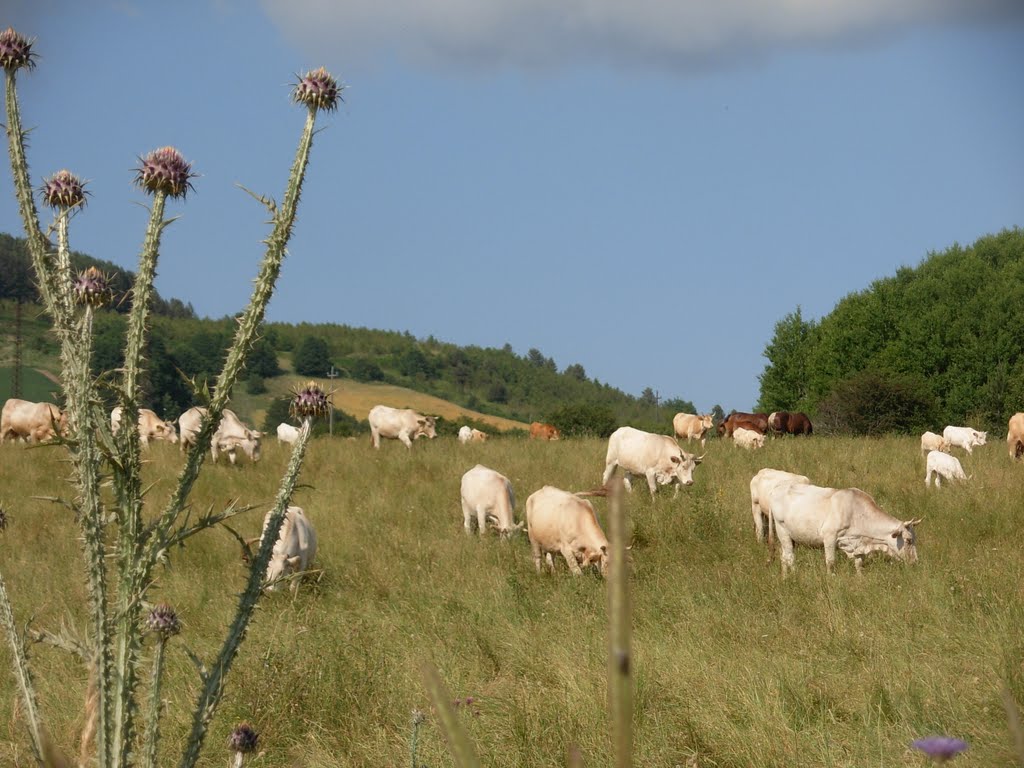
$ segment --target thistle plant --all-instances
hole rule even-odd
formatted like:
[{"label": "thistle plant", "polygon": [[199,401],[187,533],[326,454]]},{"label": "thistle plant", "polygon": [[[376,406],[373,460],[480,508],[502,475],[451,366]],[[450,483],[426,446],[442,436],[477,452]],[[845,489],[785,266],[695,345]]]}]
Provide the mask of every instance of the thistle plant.
[{"label": "thistle plant", "polygon": [[[164,659],[171,639],[182,627],[172,608],[158,604],[143,618],[157,565],[166,561],[171,547],[250,508],[234,503],[190,521],[185,513],[213,434],[259,332],[286,253],[311,152],[317,114],[336,109],[343,88],[323,67],[299,76],[292,96],[307,114],[280,207],[265,196],[255,196],[269,209],[272,224],[250,302],[243,312],[225,364],[217,380],[202,428],[170,495],[153,514],[145,515],[138,430],[127,429],[111,434],[91,371],[93,315],[112,298],[106,276],[94,268],[73,277],[70,266],[70,222],[86,204],[85,183],[65,169],[43,180],[38,192],[55,219],[45,232],[56,231],[56,244],[43,231],[29,172],[16,78],[35,67],[34,41],[9,28],[0,33],[0,63],[5,75],[6,130],[15,192],[42,301],[60,343],[63,387],[70,433],[65,442],[70,455],[72,498],[61,502],[73,510],[80,530],[87,595],[88,626],[84,638],[33,630],[30,636],[80,655],[90,675],[81,763],[92,762],[100,768],[157,765]],[[196,176],[189,162],[173,147],[161,147],[139,158],[134,177],[137,187],[152,198],[131,297],[123,368],[115,382],[125,424],[137,422],[149,316],[163,230],[175,219],[166,217],[168,205],[184,201]],[[276,497],[262,545],[250,564],[247,582],[218,653],[208,661],[196,658],[200,692],[194,706],[191,730],[178,765],[187,768],[197,762],[211,721],[224,694],[227,677],[261,595],[262,580],[299,475],[311,431],[310,421],[323,412],[327,397],[313,385],[297,392],[293,411],[304,421]],[[29,668],[29,660],[3,581],[0,577],[0,619],[11,645],[21,706],[36,759],[42,766],[64,761],[47,739]],[[143,704],[139,677],[146,635],[153,636],[148,700]],[[239,765],[252,736],[237,741],[235,764]],[[104,501],[99,484],[109,477],[113,502]],[[138,719],[145,705],[144,730],[140,737]]]}]

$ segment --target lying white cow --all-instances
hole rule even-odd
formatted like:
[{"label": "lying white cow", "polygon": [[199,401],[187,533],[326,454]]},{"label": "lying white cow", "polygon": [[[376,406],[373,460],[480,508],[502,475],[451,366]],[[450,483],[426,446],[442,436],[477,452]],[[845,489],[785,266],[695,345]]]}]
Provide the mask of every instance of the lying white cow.
[{"label": "lying white cow", "polygon": [[864,555],[877,552],[912,563],[917,561],[914,527],[920,519],[900,521],[881,510],[870,495],[857,488],[835,489],[799,483],[783,483],[767,494],[771,513],[770,524],[774,525],[781,546],[783,576],[794,568],[793,543],[825,549],[826,568],[833,571],[837,548],[855,561],[856,571],[861,572]]},{"label": "lying white cow", "polygon": [[735,427],[733,434],[733,440],[735,445],[751,450],[763,448],[764,444],[765,436],[758,432],[741,427]]},{"label": "lying white cow", "polygon": [[[299,506],[288,506],[267,569],[265,579],[267,592],[277,590],[279,580],[294,574],[300,574],[309,570],[317,552],[317,540],[314,528]],[[264,534],[272,514],[272,510],[266,514],[263,525]],[[299,578],[292,583],[293,591],[297,589]],[[263,542],[263,533],[258,541]]]},{"label": "lying white cow", "polygon": [[279,442],[290,445],[295,443],[299,435],[299,430],[297,427],[284,423],[280,423],[276,429],[277,438]]},{"label": "lying white cow", "polygon": [[458,438],[461,443],[478,442],[483,442],[487,440],[489,435],[482,431],[472,428],[467,425],[463,425],[460,429],[458,434]]},{"label": "lying white cow", "polygon": [[683,451],[672,437],[645,432],[631,427],[621,427],[610,436],[602,484],[607,485],[618,465],[624,470],[624,484],[627,490],[632,490],[630,479],[632,473],[645,476],[652,496],[656,491],[658,486],[677,482],[674,494],[678,494],[681,485],[693,485],[693,469],[704,459]]},{"label": "lying white cow", "polygon": [[[231,463],[235,464],[237,456],[237,448],[241,448],[251,461],[255,462],[260,460],[262,432],[252,430],[245,426],[234,412],[229,409],[224,409],[220,423],[211,440],[211,453],[215,463],[222,452],[227,454]],[[180,447],[182,451],[195,444],[200,430],[202,420],[208,412],[206,408],[197,406],[187,410],[179,417],[180,439]]]},{"label": "lying white cow", "polygon": [[793,483],[810,484],[810,479],[805,476],[780,470],[766,468],[759,471],[750,481],[751,506],[756,539],[759,543],[765,541],[765,527],[767,523],[769,536],[768,541],[769,548],[773,546],[772,537],[771,508],[769,502],[769,494],[777,487],[784,484]]},{"label": "lying white cow", "polygon": [[554,571],[553,552],[560,552],[574,575],[582,575],[582,567],[596,564],[602,575],[607,575],[609,544],[597,520],[592,505],[587,501],[572,493],[550,486],[545,486],[528,497],[526,504],[526,517],[530,543],[536,570],[540,573],[542,555],[545,557],[550,571]]},{"label": "lying white cow", "polygon": [[699,415],[679,412],[673,417],[673,428],[677,438],[684,438],[688,441],[692,439],[700,439],[701,447],[704,448],[707,434],[713,427],[713,418],[711,414]]},{"label": "lying white cow", "polygon": [[398,439],[411,449],[412,441],[421,436],[425,436],[432,439],[436,437],[435,418],[431,416],[425,416],[411,409],[397,409],[382,405],[377,405],[369,412],[368,419],[373,447],[379,449],[381,438]]},{"label": "lying white cow", "polygon": [[941,488],[942,477],[948,480],[964,480],[968,479],[958,459],[952,456],[937,450],[933,450],[927,454],[925,485],[929,488],[932,477],[934,476],[936,487]]},{"label": "lying white cow", "polygon": [[[173,422],[160,419],[158,415],[150,409],[140,408],[138,418],[138,428],[141,447],[147,448],[150,440],[161,440],[173,444],[178,443],[178,435]],[[110,420],[111,432],[117,435],[122,418],[122,406],[116,406],[111,413]]]},{"label": "lying white cow", "polygon": [[6,401],[0,414],[0,444],[8,439],[22,439],[29,443],[41,443],[52,439],[59,433],[66,437],[68,433],[68,422],[66,416],[56,404],[42,402],[38,403],[15,398],[11,398]]},{"label": "lying white cow", "polygon": [[964,448],[971,455],[973,446],[985,446],[987,438],[987,432],[981,432],[969,427],[946,426],[943,432],[943,438],[948,442],[950,446],[956,446]]},{"label": "lying white cow", "polygon": [[509,536],[522,529],[523,524],[514,522],[515,497],[511,483],[507,477],[485,466],[478,464],[463,475],[461,482],[461,502],[464,520],[464,528],[467,534],[472,533],[472,519],[476,518],[479,535],[484,536],[488,519],[502,536]]},{"label": "lying white cow", "polygon": [[939,435],[929,431],[927,431],[921,435],[921,453],[925,454],[930,451],[941,451],[947,453],[951,450],[949,442]]}]

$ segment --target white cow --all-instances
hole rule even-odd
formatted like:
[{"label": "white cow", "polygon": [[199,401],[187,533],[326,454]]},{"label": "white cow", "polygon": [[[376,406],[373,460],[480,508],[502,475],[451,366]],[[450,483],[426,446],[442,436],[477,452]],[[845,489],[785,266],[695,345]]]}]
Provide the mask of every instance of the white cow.
[{"label": "white cow", "polygon": [[546,558],[550,572],[555,571],[552,553],[558,552],[562,554],[573,575],[582,575],[582,566],[597,565],[602,575],[607,575],[610,545],[597,520],[592,505],[587,501],[572,493],[550,486],[545,486],[528,497],[526,504],[526,517],[530,543],[536,570],[540,573],[542,555]]},{"label": "white cow", "polygon": [[956,446],[964,448],[971,455],[973,446],[982,446],[986,444],[987,436],[987,432],[981,432],[969,427],[946,426],[943,432],[943,438],[952,446]]},{"label": "white cow", "polygon": [[[150,440],[161,440],[173,444],[178,443],[178,435],[173,422],[160,419],[158,415],[150,409],[140,408],[138,418],[138,428],[141,447],[147,448]],[[116,406],[111,413],[110,420],[111,432],[117,435],[122,417],[122,406]]]},{"label": "white cow", "polygon": [[180,415],[178,420],[180,441],[179,442],[179,449],[183,452],[188,448],[195,444],[201,427],[202,420],[208,412],[205,407],[195,406],[187,410]]},{"label": "white cow", "polygon": [[[315,530],[302,508],[295,506],[288,506],[267,569],[265,579],[267,592],[277,590],[279,580],[293,574],[300,574],[309,570],[317,552],[317,540]],[[265,517],[263,527],[264,534],[274,510],[270,510]],[[297,590],[299,578],[292,583],[293,591]],[[262,532],[259,542],[264,541]]]},{"label": "white cow", "polygon": [[771,516],[781,547],[783,576],[794,568],[793,543],[824,549],[827,569],[833,571],[837,548],[855,561],[856,571],[861,572],[865,555],[876,551],[914,564],[917,559],[914,527],[921,519],[900,521],[881,510],[870,495],[857,488],[835,489],[799,483],[783,483],[768,494]]},{"label": "white cow", "polygon": [[735,445],[751,450],[763,448],[764,444],[765,436],[759,432],[741,427],[735,427],[733,434],[733,440]]},{"label": "white cow", "polygon": [[397,409],[382,405],[377,405],[369,412],[368,419],[371,431],[371,436],[373,447],[379,449],[381,438],[398,439],[411,449],[412,441],[421,436],[425,436],[431,439],[436,438],[435,417],[431,416],[425,416],[411,409]]},{"label": "white cow", "polygon": [[[260,460],[262,432],[252,430],[245,426],[234,412],[229,409],[224,409],[220,423],[211,440],[211,453],[215,463],[221,453],[227,453],[231,463],[236,464],[237,450],[240,446],[252,462]],[[180,447],[182,451],[195,444],[200,430],[202,420],[208,412],[206,408],[197,406],[187,409],[179,418],[180,438]]]},{"label": "white cow", "polygon": [[489,436],[487,433],[468,426],[469,425],[465,425],[460,428],[458,435],[458,438],[461,443],[478,442],[483,442],[487,440]]},{"label": "white cow", "polygon": [[777,487],[784,484],[793,483],[809,484],[810,480],[806,476],[770,468],[766,468],[759,471],[750,481],[751,506],[756,539],[759,543],[765,541],[765,527],[767,523],[769,549],[773,546],[772,533],[771,508],[769,502],[769,494]]},{"label": "white cow", "polygon": [[921,453],[926,454],[927,452],[935,450],[949,453],[950,449],[950,443],[940,435],[927,431],[921,435]]},{"label": "white cow", "polygon": [[933,450],[928,453],[926,464],[926,472],[925,483],[926,487],[930,487],[930,481],[934,475],[936,487],[941,488],[941,479],[954,480],[964,480],[968,479],[958,459],[952,456],[937,450]]},{"label": "white cow", "polygon": [[711,414],[698,415],[679,412],[673,417],[673,428],[677,438],[694,439],[700,439],[702,450],[705,446],[706,436],[713,426],[713,418]]},{"label": "white cow", "polygon": [[464,520],[464,528],[467,534],[472,533],[472,519],[476,518],[479,536],[484,536],[487,521],[490,520],[501,536],[510,536],[524,527],[522,523],[516,524],[514,520],[515,499],[512,485],[508,478],[492,469],[479,464],[463,474],[461,482],[461,502]]},{"label": "white cow", "polygon": [[631,427],[620,427],[610,436],[606,458],[606,466],[603,477],[603,484],[607,485],[617,466],[624,470],[624,483],[627,490],[632,490],[630,479],[632,473],[645,476],[652,496],[656,491],[658,486],[677,483],[674,493],[678,494],[680,486],[693,484],[693,469],[704,459],[683,451],[672,437],[645,432]]},{"label": "white cow", "polygon": [[29,443],[41,443],[54,438],[58,432],[63,436],[68,436],[68,423],[66,415],[53,403],[27,401],[15,398],[11,398],[6,401],[0,414],[0,444],[8,439],[22,439]]},{"label": "white cow", "polygon": [[276,431],[277,437],[279,442],[291,445],[298,439],[299,433],[299,429],[296,427],[285,423],[281,423],[277,426]]}]

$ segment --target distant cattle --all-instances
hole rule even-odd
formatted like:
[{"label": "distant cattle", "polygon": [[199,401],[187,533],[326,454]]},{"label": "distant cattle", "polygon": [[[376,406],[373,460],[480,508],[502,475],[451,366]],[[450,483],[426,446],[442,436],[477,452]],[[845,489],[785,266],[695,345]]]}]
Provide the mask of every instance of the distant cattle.
[{"label": "distant cattle", "polygon": [[1008,426],[1007,443],[1008,451],[1011,458],[1015,460],[1020,458],[1024,452],[1024,413],[1017,413],[1010,418]]},{"label": "distant cattle", "polygon": [[725,418],[718,428],[718,435],[723,436],[732,437],[734,430],[738,427],[742,427],[759,433],[764,435],[768,430],[768,414],[760,413],[733,412]]},{"label": "distant cattle", "polygon": [[478,464],[463,475],[461,482],[461,502],[464,520],[464,528],[467,534],[472,533],[472,522],[475,517],[479,535],[484,535],[489,520],[502,536],[510,536],[523,527],[522,523],[517,525],[514,520],[515,498],[511,483],[507,477],[483,465]]},{"label": "distant cattle", "polygon": [[751,506],[756,539],[759,543],[765,541],[765,534],[766,526],[769,534],[768,539],[769,548],[772,546],[772,535],[771,508],[769,502],[769,494],[777,487],[784,484],[793,483],[809,484],[810,480],[806,476],[770,468],[763,468],[750,481]]},{"label": "distant cattle", "polygon": [[[317,540],[315,530],[301,507],[289,506],[287,510],[271,555],[265,576],[266,591],[276,591],[280,580],[294,574],[300,574],[309,570],[317,552]],[[265,517],[260,542],[261,544],[273,511],[271,509]],[[299,578],[292,583],[293,592],[297,589]]]},{"label": "distant cattle", "polygon": [[948,480],[966,480],[967,477],[958,459],[941,451],[933,450],[928,453],[926,463],[926,470],[925,485],[929,488],[931,479],[934,477],[936,487],[941,488],[942,477]]},{"label": "distant cattle", "polygon": [[398,409],[383,405],[377,405],[369,412],[368,419],[371,431],[371,439],[373,447],[379,449],[381,438],[400,440],[407,448],[411,449],[413,441],[421,437],[432,439],[436,437],[435,417],[424,415],[412,409]]},{"label": "distant cattle", "polygon": [[767,429],[776,434],[809,435],[813,434],[813,428],[810,420],[806,413],[779,411],[770,413],[767,420]]},{"label": "distant cattle", "polygon": [[41,402],[34,402],[13,398],[6,401],[0,414],[0,444],[8,439],[22,439],[29,443],[41,443],[55,438],[57,434],[68,436],[68,422],[66,416],[56,404]]},{"label": "distant cattle", "polygon": [[[178,434],[173,422],[160,419],[158,415],[150,409],[140,408],[138,415],[138,428],[141,447],[148,447],[150,440],[161,440],[173,444],[178,443]],[[117,406],[112,410],[110,418],[111,432],[117,435],[122,417],[122,406]]]},{"label": "distant cattle", "polygon": [[458,434],[458,438],[461,443],[478,442],[483,442],[487,440],[488,434],[482,431],[472,428],[467,425],[463,425],[460,429]]},{"label": "distant cattle", "polygon": [[950,453],[950,444],[941,436],[927,430],[921,437],[920,449],[922,454],[926,454],[930,451],[941,451],[946,453]]},{"label": "distant cattle", "polygon": [[735,445],[751,450],[764,447],[765,435],[738,425],[733,432],[733,440]]},{"label": "distant cattle", "polygon": [[824,548],[827,569],[831,571],[834,567],[837,548],[853,559],[858,573],[862,570],[864,557],[876,551],[912,564],[917,561],[916,540],[913,526],[920,523],[919,519],[901,521],[884,512],[869,494],[857,488],[835,489],[799,483],[785,483],[774,488],[768,495],[772,521],[780,543],[783,575],[794,568],[793,544]]},{"label": "distant cattle", "polygon": [[713,427],[713,417],[709,414],[699,415],[684,413],[677,413],[673,419],[674,432],[678,438],[685,438],[688,442],[692,439],[700,439],[701,447],[704,448],[707,434]]},{"label": "distant cattle", "polygon": [[652,496],[656,491],[658,486],[676,483],[675,491],[677,495],[681,485],[693,485],[693,470],[704,459],[683,451],[672,437],[650,433],[627,426],[619,428],[610,436],[606,456],[606,466],[602,482],[607,485],[617,466],[624,470],[624,484],[627,490],[631,490],[630,478],[632,474],[645,476]]},{"label": "distant cattle", "polygon": [[526,517],[531,548],[536,570],[540,573],[542,556],[546,559],[550,571],[554,572],[553,552],[561,553],[573,575],[581,575],[583,567],[594,565],[598,567],[602,575],[607,575],[609,546],[608,541],[596,518],[593,507],[589,502],[572,493],[550,486],[545,486],[528,497],[526,504]]},{"label": "distant cattle", "polygon": [[[261,440],[264,433],[250,429],[244,425],[235,412],[224,408],[220,422],[211,439],[211,455],[215,463],[222,453],[227,454],[231,464],[235,464],[239,447],[252,462],[259,461],[261,454]],[[182,451],[196,442],[201,427],[202,419],[209,413],[205,407],[196,406],[187,410],[179,417],[180,447]]]},{"label": "distant cattle", "polygon": [[285,423],[280,423],[276,429],[276,433],[279,443],[282,443],[290,445],[294,444],[299,435],[299,429],[292,425]]},{"label": "distant cattle", "polygon": [[970,427],[946,426],[943,432],[943,438],[951,445],[963,448],[971,455],[973,446],[985,446],[987,439],[987,432],[981,432]]},{"label": "distant cattle", "polygon": [[558,429],[552,425],[539,422],[532,422],[530,428],[530,439],[555,440],[560,440],[560,433]]}]

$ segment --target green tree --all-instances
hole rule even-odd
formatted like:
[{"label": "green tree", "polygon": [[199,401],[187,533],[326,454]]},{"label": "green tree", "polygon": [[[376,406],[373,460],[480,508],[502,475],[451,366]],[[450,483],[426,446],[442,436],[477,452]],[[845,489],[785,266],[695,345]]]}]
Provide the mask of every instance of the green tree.
[{"label": "green tree", "polygon": [[296,374],[323,377],[331,367],[330,352],[326,341],[318,336],[307,336],[298,347],[293,356],[293,366]]},{"label": "green tree", "polygon": [[760,377],[760,396],[756,409],[765,412],[781,410],[808,410],[808,357],[815,324],[804,320],[799,305],[795,311],[776,323],[773,336],[762,354],[769,361]]},{"label": "green tree", "polygon": [[598,437],[605,438],[610,436],[618,426],[614,412],[608,407],[590,403],[582,403],[564,406],[549,414],[546,421],[557,427],[564,436],[573,437]]}]

